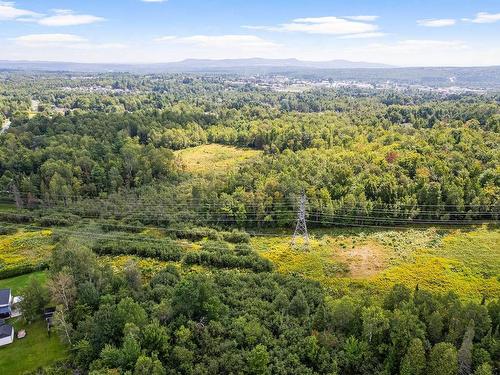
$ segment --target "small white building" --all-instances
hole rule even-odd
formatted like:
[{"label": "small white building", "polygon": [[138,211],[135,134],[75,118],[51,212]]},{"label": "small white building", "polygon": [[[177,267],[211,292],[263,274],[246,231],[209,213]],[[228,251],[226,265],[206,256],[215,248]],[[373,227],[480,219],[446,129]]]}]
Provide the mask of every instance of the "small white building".
[{"label": "small white building", "polygon": [[0,289],[0,319],[8,318],[11,317],[11,309],[13,301],[12,294],[10,289]]},{"label": "small white building", "polygon": [[6,345],[11,344],[14,340],[14,329],[11,325],[7,324],[2,324],[4,325],[0,325],[0,347]]}]

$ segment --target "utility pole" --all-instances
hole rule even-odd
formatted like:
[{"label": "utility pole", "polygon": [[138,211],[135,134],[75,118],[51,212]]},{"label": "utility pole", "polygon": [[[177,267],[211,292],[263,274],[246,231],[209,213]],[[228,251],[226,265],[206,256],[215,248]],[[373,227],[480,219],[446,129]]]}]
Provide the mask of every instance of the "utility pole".
[{"label": "utility pole", "polygon": [[296,228],[292,239],[291,244],[292,248],[296,248],[298,244],[298,239],[303,238],[302,248],[308,249],[309,245],[309,238],[307,229],[306,216],[306,211],[307,199],[305,193],[303,192],[300,199],[300,203],[297,218]]}]

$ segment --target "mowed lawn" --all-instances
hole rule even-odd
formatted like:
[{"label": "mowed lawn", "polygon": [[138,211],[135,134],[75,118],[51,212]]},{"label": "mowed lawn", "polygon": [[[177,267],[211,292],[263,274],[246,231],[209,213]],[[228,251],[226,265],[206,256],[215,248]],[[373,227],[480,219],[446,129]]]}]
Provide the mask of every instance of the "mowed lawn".
[{"label": "mowed lawn", "polygon": [[8,288],[12,289],[12,295],[18,295],[21,293],[22,289],[26,287],[32,278],[34,278],[43,283],[46,281],[47,276],[46,272],[40,271],[41,272],[36,272],[29,274],[24,275],[6,279],[0,280],[0,289]]},{"label": "mowed lawn", "polygon": [[[8,320],[8,323],[14,326],[16,334],[19,329],[25,329],[28,335],[23,339],[15,339],[13,343],[0,348],[0,374],[12,375],[21,374],[27,371],[33,371],[37,369],[51,364],[58,360],[65,358],[67,354],[66,349],[56,334],[52,333],[51,337],[48,338],[45,321],[41,319],[30,325],[27,324],[20,318]],[[46,273],[42,272],[35,273],[3,280],[0,280],[0,288],[11,288],[14,295],[19,294],[22,289],[28,284],[31,278],[35,278],[43,282],[46,280]]]}]

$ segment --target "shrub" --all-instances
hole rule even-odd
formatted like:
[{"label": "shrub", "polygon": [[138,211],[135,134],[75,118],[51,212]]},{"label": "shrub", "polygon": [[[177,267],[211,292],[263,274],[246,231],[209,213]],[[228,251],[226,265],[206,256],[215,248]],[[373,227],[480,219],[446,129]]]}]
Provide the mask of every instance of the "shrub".
[{"label": "shrub", "polygon": [[118,221],[107,221],[109,222],[102,223],[101,226],[102,229],[107,232],[111,232],[116,231],[134,233],[139,233],[143,231],[146,227],[139,223],[137,223],[125,224]]},{"label": "shrub", "polygon": [[57,226],[69,226],[74,224],[81,218],[75,215],[69,214],[51,214],[53,215],[42,216],[38,221],[40,225],[44,227]]},{"label": "shrub", "polygon": [[14,223],[29,223],[33,222],[35,217],[33,213],[29,212],[16,213],[12,212],[0,212],[0,220],[2,221]]},{"label": "shrub", "polygon": [[236,250],[232,251],[227,244],[220,242],[209,242],[209,243],[204,244],[202,251],[189,253],[183,258],[183,263],[191,265],[196,264],[221,268],[235,268],[250,269],[256,272],[268,272],[272,270],[272,264],[269,260],[262,258],[257,254],[248,246],[243,245],[237,246]]},{"label": "shrub", "polygon": [[44,262],[37,265],[30,265],[26,264],[15,267],[3,269],[0,269],[0,279],[5,279],[23,275],[43,270],[48,269],[48,264]]},{"label": "shrub", "polygon": [[13,234],[17,232],[17,228],[13,227],[2,226],[1,228],[0,226],[0,235],[8,235]]},{"label": "shrub", "polygon": [[181,249],[174,241],[165,239],[161,241],[149,241],[146,239],[142,241],[136,237],[129,239],[131,240],[124,239],[98,240],[92,249],[99,255],[135,255],[139,257],[147,257],[165,261],[178,261],[181,259],[182,253]]},{"label": "shrub", "polygon": [[222,234],[223,240],[232,243],[249,243],[250,241],[250,235],[247,233],[242,231],[236,230],[234,230],[230,232],[223,232]]}]

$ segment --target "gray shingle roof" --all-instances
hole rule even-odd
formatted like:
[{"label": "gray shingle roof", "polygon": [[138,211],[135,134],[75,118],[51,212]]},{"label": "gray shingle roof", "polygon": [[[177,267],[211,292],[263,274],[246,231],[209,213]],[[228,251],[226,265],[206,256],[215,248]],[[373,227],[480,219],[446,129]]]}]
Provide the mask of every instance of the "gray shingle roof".
[{"label": "gray shingle roof", "polygon": [[6,305],[10,303],[11,290],[9,289],[0,289],[0,306],[2,305]]},{"label": "gray shingle roof", "polygon": [[1,326],[0,327],[0,339],[4,338],[9,337],[12,335],[12,331],[13,329],[11,325],[6,324]]}]

